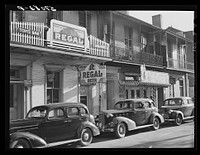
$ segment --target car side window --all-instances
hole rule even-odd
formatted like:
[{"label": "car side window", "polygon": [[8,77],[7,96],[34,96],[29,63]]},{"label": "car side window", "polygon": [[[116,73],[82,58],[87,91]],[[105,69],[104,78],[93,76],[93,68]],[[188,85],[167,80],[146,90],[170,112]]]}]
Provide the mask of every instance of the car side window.
[{"label": "car side window", "polygon": [[86,109],[82,107],[80,107],[79,110],[80,115],[87,115],[88,113]]},{"label": "car side window", "polygon": [[135,102],[134,104],[134,108],[137,109],[143,109],[144,107],[142,102]]},{"label": "car side window", "polygon": [[67,115],[70,117],[74,117],[79,115],[78,108],[76,107],[68,107],[67,110]]},{"label": "car side window", "polygon": [[65,117],[63,109],[59,108],[58,109],[54,109],[50,111],[48,115],[48,119],[60,119]]}]

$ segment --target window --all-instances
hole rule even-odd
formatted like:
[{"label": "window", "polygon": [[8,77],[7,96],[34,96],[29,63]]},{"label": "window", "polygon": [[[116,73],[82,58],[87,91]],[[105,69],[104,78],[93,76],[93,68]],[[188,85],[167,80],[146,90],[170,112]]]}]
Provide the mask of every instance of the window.
[{"label": "window", "polygon": [[140,98],[140,90],[136,90],[136,98]]},{"label": "window", "polygon": [[85,108],[81,107],[79,109],[81,115],[83,115],[88,114],[87,110]]},{"label": "window", "polygon": [[59,119],[64,117],[64,111],[60,108],[58,109],[54,109],[49,112],[48,118],[51,119]]},{"label": "window", "polygon": [[67,113],[69,117],[71,117],[78,116],[79,115],[78,110],[78,108],[74,107],[71,107],[67,108]]},{"label": "window", "polygon": [[131,98],[135,98],[135,91],[133,90],[131,90]]},{"label": "window", "polygon": [[127,27],[126,26],[124,32],[125,30],[125,44],[126,48],[130,49],[131,47],[132,49],[132,32],[131,28]]},{"label": "window", "polygon": [[91,28],[91,14],[86,11],[79,11],[79,25],[86,28],[87,30],[88,36],[91,32],[90,33]]},{"label": "window", "polygon": [[179,80],[179,84],[180,92],[180,96],[184,96],[183,84],[183,80]]},{"label": "window", "polygon": [[10,108],[13,108],[14,106],[14,85],[12,84],[10,84]]},{"label": "window", "polygon": [[134,108],[137,109],[143,109],[144,107],[142,102],[135,102],[134,104]]},{"label": "window", "polygon": [[147,92],[145,88],[143,91],[144,94],[144,98],[147,98]]},{"label": "window", "polygon": [[146,51],[147,43],[147,36],[146,38],[145,34],[141,34],[141,51],[146,52],[147,50]]},{"label": "window", "polygon": [[16,22],[22,22],[23,18],[23,11],[12,11],[11,16],[11,21]]},{"label": "window", "polygon": [[47,71],[47,103],[54,103],[59,102],[60,85],[60,76],[59,72]]}]

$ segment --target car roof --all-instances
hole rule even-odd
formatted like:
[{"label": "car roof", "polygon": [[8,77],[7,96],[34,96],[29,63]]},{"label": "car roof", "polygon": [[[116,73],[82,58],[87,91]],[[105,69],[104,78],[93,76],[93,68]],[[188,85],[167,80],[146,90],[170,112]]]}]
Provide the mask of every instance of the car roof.
[{"label": "car roof", "polygon": [[117,102],[122,101],[136,101],[134,102],[139,101],[153,101],[151,99],[147,98],[138,98],[134,99],[122,99]]},{"label": "car roof", "polygon": [[175,99],[191,99],[191,97],[169,97],[171,98],[167,98],[164,100]]},{"label": "car roof", "polygon": [[56,103],[46,104],[42,105],[33,107],[33,108],[40,107],[45,107],[49,109],[61,107],[67,107],[77,105],[75,106],[83,107],[87,108],[86,105],[82,104],[83,103],[73,102],[58,102],[60,103]]}]

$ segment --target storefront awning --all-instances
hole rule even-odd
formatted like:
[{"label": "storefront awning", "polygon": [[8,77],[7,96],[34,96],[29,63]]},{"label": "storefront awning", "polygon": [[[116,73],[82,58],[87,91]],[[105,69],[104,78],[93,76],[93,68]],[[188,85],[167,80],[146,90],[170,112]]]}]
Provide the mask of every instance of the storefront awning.
[{"label": "storefront awning", "polygon": [[161,87],[167,87],[171,85],[169,84],[164,84],[152,83],[144,82],[140,82],[140,85],[148,86]]},{"label": "storefront awning", "polygon": [[145,82],[143,82],[131,80],[127,80],[123,81],[119,81],[120,85],[131,86],[145,86],[160,87],[167,87],[171,85],[169,84],[165,84],[151,83],[147,82],[149,83]]}]

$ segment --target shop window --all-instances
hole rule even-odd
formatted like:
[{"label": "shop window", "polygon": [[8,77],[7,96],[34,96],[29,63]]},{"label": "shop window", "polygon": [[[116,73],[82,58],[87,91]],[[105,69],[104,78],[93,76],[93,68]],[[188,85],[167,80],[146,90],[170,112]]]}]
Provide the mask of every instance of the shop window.
[{"label": "shop window", "polygon": [[60,74],[59,72],[47,71],[47,103],[54,103],[59,102],[60,86]]},{"label": "shop window", "polygon": [[184,96],[183,81],[184,80],[179,80],[179,84],[180,92],[180,96]]}]

